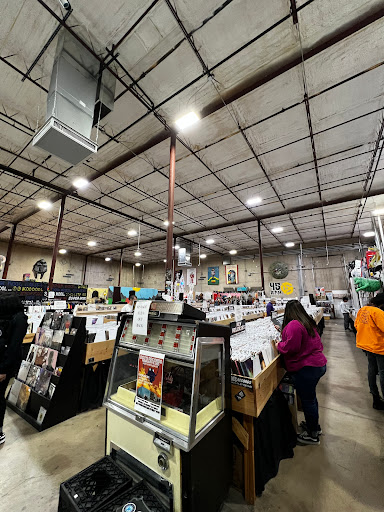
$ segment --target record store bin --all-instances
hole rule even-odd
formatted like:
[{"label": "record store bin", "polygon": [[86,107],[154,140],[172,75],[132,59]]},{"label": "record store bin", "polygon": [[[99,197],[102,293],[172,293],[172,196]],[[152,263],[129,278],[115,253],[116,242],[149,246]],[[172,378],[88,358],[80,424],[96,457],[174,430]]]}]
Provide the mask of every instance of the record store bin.
[{"label": "record store bin", "polygon": [[[106,453],[122,463],[136,480],[142,480],[156,490],[157,494],[172,512],[218,511],[226,495],[231,479],[231,453],[230,378],[229,327],[203,322],[204,313],[181,302],[153,301],[149,314],[147,335],[134,335],[132,331],[133,317],[127,314],[122,317],[113,355],[104,404],[107,410]],[[157,417],[135,409],[139,354],[143,350],[164,357],[161,411]]]}]

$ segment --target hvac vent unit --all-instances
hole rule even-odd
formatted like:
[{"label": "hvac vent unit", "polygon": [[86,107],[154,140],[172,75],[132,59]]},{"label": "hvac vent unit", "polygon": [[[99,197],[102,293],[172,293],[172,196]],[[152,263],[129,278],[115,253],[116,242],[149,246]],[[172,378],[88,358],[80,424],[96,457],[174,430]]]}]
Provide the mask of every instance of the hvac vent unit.
[{"label": "hvac vent unit", "polygon": [[96,97],[98,88],[99,66],[99,61],[70,34],[66,31],[61,31],[58,37],[58,41],[47,101],[46,122],[33,139],[33,144],[70,163],[76,165],[90,155],[97,152],[97,145],[90,138],[92,129]]}]

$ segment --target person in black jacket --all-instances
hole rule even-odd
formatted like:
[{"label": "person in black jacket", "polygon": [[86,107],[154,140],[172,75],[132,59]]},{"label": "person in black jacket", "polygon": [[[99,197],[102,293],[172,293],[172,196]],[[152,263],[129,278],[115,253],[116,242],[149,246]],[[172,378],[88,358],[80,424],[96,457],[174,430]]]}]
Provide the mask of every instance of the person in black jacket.
[{"label": "person in black jacket", "polygon": [[3,425],[6,407],[5,393],[10,379],[14,376],[20,365],[22,358],[22,343],[27,330],[27,317],[24,313],[24,308],[18,296],[12,293],[2,292],[0,295],[0,445],[5,442],[5,436],[3,432]]}]

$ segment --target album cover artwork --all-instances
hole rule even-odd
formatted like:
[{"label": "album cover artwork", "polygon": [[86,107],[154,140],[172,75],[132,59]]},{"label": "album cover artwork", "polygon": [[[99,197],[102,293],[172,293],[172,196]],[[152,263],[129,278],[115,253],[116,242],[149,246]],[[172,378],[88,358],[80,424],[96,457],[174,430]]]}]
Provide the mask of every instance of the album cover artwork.
[{"label": "album cover artwork", "polygon": [[52,383],[50,383],[49,386],[48,391],[48,395],[49,399],[52,399],[52,397],[55,391],[56,387],[56,385]]},{"label": "album cover artwork", "polygon": [[23,360],[21,363],[17,377],[18,380],[22,382],[25,382],[27,378],[29,370],[30,370],[31,363],[27,361]]},{"label": "album cover artwork", "polygon": [[55,376],[60,377],[62,372],[63,368],[62,366],[59,366],[55,368],[54,373]]},{"label": "album cover artwork", "polygon": [[64,322],[63,326],[64,328],[65,334],[70,334],[71,324],[72,326],[73,315],[69,314],[64,314],[63,319],[64,317]]},{"label": "album cover artwork", "polygon": [[37,349],[35,361],[35,365],[42,366],[46,361],[47,356],[49,349],[50,348],[39,346],[38,345]]},{"label": "album cover artwork", "polygon": [[45,396],[48,390],[50,383],[51,375],[53,374],[47,369],[44,368],[40,369],[38,380],[35,387],[35,391],[40,394]]},{"label": "album cover artwork", "polygon": [[61,349],[61,354],[68,356],[70,350],[70,346],[62,346]]},{"label": "album cover artwork", "polygon": [[16,405],[17,405],[17,407],[24,411],[25,411],[28,403],[31,391],[31,389],[28,385],[24,384],[22,384],[20,390]]},{"label": "album cover artwork", "polygon": [[55,313],[54,311],[51,327],[54,330],[60,330],[64,329],[64,313],[60,311],[56,311]]},{"label": "album cover artwork", "polygon": [[34,344],[38,345],[41,344],[40,341],[42,333],[43,331],[44,333],[44,328],[42,327],[38,327],[36,331],[36,332],[34,340]]},{"label": "album cover artwork", "polygon": [[58,357],[58,353],[57,351],[53,349],[49,349],[48,353],[42,366],[51,372],[53,372],[56,367],[57,357]]},{"label": "album cover artwork", "polygon": [[8,400],[11,404],[16,406],[16,405],[20,391],[22,384],[23,383],[16,379],[15,379],[12,386],[8,396]]},{"label": "album cover artwork", "polygon": [[32,388],[35,388],[39,375],[40,371],[40,369],[38,366],[32,365],[31,366],[29,370],[28,375],[26,380],[26,384]]},{"label": "album cover artwork", "polygon": [[46,312],[44,318],[43,323],[43,327],[45,327],[50,328],[51,326],[52,321],[53,317],[53,312]]},{"label": "album cover artwork", "polygon": [[50,348],[52,344],[53,334],[53,330],[51,329],[46,328],[44,333],[42,337],[40,338],[41,342],[40,345]]},{"label": "album cover artwork", "polygon": [[38,417],[37,415],[37,420],[36,420],[39,425],[41,425],[43,423],[45,416],[48,410],[41,406],[39,410]]},{"label": "album cover artwork", "polygon": [[61,346],[64,336],[64,330],[56,330],[53,334],[52,342],[51,347],[55,349],[56,350],[60,350]]}]

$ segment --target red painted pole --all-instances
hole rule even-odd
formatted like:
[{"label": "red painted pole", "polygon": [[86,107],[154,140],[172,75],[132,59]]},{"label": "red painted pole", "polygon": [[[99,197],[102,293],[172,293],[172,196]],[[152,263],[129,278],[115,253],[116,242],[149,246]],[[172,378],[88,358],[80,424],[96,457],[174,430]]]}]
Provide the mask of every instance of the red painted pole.
[{"label": "red painted pole", "polygon": [[120,288],[121,282],[121,277],[123,265],[123,249],[121,249],[120,259],[120,263],[118,279],[118,285]]},{"label": "red painted pole", "polygon": [[59,245],[62,226],[63,218],[65,207],[65,202],[66,196],[62,196],[58,220],[56,235],[55,242],[53,250],[51,267],[49,281],[49,288],[51,288],[53,283],[57,257]]},{"label": "red painted pole", "polygon": [[12,228],[10,237],[8,245],[6,259],[4,267],[3,272],[2,278],[5,279],[7,278],[8,271],[10,263],[13,247],[16,232],[17,224],[14,224]]},{"label": "red painted pole", "polygon": [[171,276],[173,271],[173,229],[174,207],[175,174],[176,148],[176,133],[172,132],[171,136],[170,153],[169,183],[168,198],[168,215],[167,222],[168,220],[167,233],[167,241],[166,245],[167,249],[166,256],[166,270],[167,268],[166,276]]},{"label": "red painted pole", "polygon": [[258,221],[258,235],[259,253],[260,269],[262,290],[265,291],[264,268],[263,265],[263,256],[261,238],[261,223],[259,219]]}]

